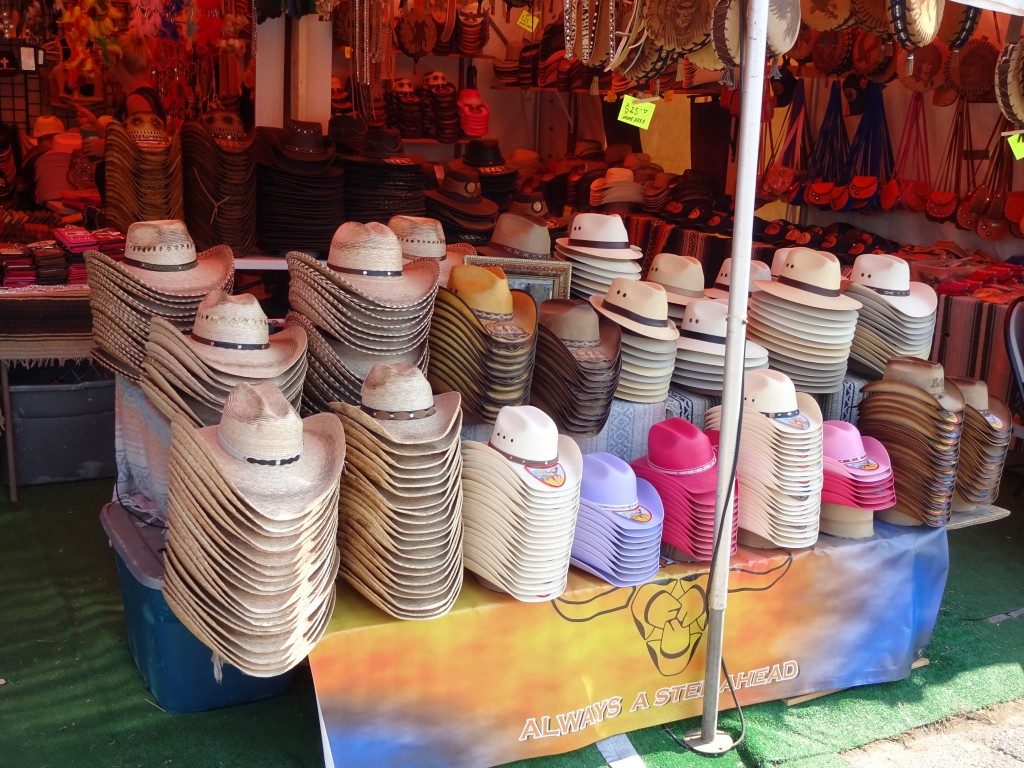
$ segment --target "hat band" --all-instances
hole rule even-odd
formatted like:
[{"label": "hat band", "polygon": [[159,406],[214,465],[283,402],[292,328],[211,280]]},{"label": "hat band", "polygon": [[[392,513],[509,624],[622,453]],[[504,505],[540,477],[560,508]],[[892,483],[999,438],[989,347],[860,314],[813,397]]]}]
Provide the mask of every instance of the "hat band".
[{"label": "hat band", "polygon": [[474,309],[470,309],[476,317],[483,322],[488,323],[504,323],[511,322],[514,318],[514,313],[500,313]]},{"label": "hat band", "polygon": [[722,336],[686,330],[681,330],[681,336],[688,338],[705,341],[717,344],[726,344],[726,337]]},{"label": "hat band", "polygon": [[218,441],[222,448],[231,456],[236,459],[252,464],[262,466],[285,466],[296,462],[301,458],[302,452],[302,446],[300,443],[300,449],[299,453],[291,457],[280,459],[266,459],[248,456],[239,451],[232,446],[224,439],[220,430],[218,428],[217,435]]},{"label": "hat band", "polygon": [[124,264],[149,271],[162,272],[174,272],[190,270],[198,266],[198,260],[194,260],[190,262],[182,264],[155,264],[139,261],[125,257],[120,260]]},{"label": "hat band", "polygon": [[783,412],[758,412],[762,415],[769,419],[788,418],[796,416],[800,414],[799,409]]},{"label": "hat band", "polygon": [[662,327],[666,325],[667,321],[650,318],[620,307],[606,300],[602,304],[604,309],[638,323],[652,327]]},{"label": "hat band", "polygon": [[673,286],[662,284],[666,289],[670,296],[675,295],[684,296],[692,298],[703,298],[705,295],[703,289],[699,291],[690,289],[681,288]]},{"label": "hat band", "polygon": [[852,463],[856,463],[864,461],[868,458],[866,453],[859,456],[851,458],[847,458],[835,459],[840,463],[845,464]]},{"label": "hat band", "polygon": [[910,289],[888,289],[865,285],[865,287],[881,295],[890,296],[910,296]]},{"label": "hat band", "polygon": [[283,148],[289,151],[308,154],[319,154],[326,151],[326,147],[314,148],[308,148],[285,144],[282,144]]},{"label": "hat band", "polygon": [[271,345],[269,341],[265,343],[240,343],[215,340],[204,338],[193,333],[189,336],[195,342],[214,347],[219,348],[235,350],[262,350],[269,349]]},{"label": "hat band", "polygon": [[531,252],[519,249],[509,245],[498,243],[492,241],[489,245],[508,254],[513,257],[535,260],[540,259],[547,259],[549,254]]},{"label": "hat band", "polygon": [[487,445],[508,460],[521,465],[529,467],[545,467],[555,465],[558,461],[557,456],[549,460],[533,460],[527,459],[513,455],[502,450],[489,441]]},{"label": "hat band", "polygon": [[403,275],[403,270],[363,270],[337,266],[329,263],[326,265],[333,271],[342,273],[373,277],[399,277]]},{"label": "hat band", "polygon": [[784,276],[778,277],[778,282],[788,286],[814,293],[820,295],[830,297],[839,297],[841,292],[837,289],[826,288],[802,281],[800,281]]},{"label": "hat band", "polygon": [[651,461],[648,455],[647,462],[650,467],[658,471],[674,475],[687,475],[703,473],[715,466],[717,460],[717,456],[713,455],[711,459],[704,464],[694,468],[686,469],[671,469],[660,466]]},{"label": "hat band", "polygon": [[405,421],[422,419],[435,415],[437,409],[433,405],[428,408],[411,411],[396,411],[378,410],[362,405],[362,409],[376,420],[383,421]]},{"label": "hat band", "polygon": [[578,239],[570,237],[567,245],[574,246],[607,249],[629,249],[631,245],[627,242],[623,242],[617,241],[611,242],[582,239]]}]

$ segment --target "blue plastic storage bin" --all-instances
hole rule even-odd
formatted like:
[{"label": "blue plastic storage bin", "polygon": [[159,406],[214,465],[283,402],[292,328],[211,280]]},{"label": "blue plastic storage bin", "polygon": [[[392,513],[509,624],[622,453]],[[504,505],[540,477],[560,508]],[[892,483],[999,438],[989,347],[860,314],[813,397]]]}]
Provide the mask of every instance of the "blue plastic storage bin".
[{"label": "blue plastic storage bin", "polygon": [[294,671],[268,678],[251,677],[226,662],[222,668],[222,679],[219,684],[214,677],[211,650],[198,640],[178,619],[170,609],[162,594],[163,574],[163,530],[153,526],[140,526],[137,519],[116,503],[104,505],[99,518],[116,554],[116,562],[123,598],[128,644],[135,663],[158,703],[164,710],[177,713],[211,710],[259,700],[283,694],[291,687]]}]

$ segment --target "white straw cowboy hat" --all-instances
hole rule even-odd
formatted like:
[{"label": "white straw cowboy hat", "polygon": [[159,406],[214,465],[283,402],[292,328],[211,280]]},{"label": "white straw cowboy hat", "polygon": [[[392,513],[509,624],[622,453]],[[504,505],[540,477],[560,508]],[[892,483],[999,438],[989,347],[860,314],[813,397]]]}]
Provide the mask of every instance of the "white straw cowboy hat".
[{"label": "white straw cowboy hat", "polygon": [[389,220],[388,227],[397,237],[403,256],[410,259],[425,258],[441,260],[446,258],[448,250],[441,222],[436,219],[416,216],[396,215]]},{"label": "white straw cowboy hat", "polygon": [[936,313],[937,297],[935,290],[928,284],[910,281],[910,270],[908,262],[901,258],[884,254],[865,254],[857,256],[850,277],[854,285],[870,290],[901,313],[914,318],[924,317]]},{"label": "white straw cowboy hat", "polygon": [[248,294],[233,296],[221,290],[210,291],[200,304],[190,335],[186,339],[197,355],[217,370],[233,375],[251,378],[275,378],[294,366],[306,351],[306,333],[300,328],[285,329],[271,336],[267,319],[255,296]]},{"label": "white straw cowboy hat", "polygon": [[[728,304],[723,300],[700,299],[688,303],[680,328],[680,336],[677,342],[677,349],[692,352],[701,352],[724,357],[728,318]],[[764,347],[748,340],[745,343],[745,360],[765,358],[768,353]]]},{"label": "white straw cowboy hat", "polygon": [[496,418],[488,445],[504,458],[515,475],[529,487],[546,492],[563,486],[556,478],[562,477],[567,486],[579,485],[582,469],[582,456],[572,439],[558,433],[555,425],[551,418],[533,406],[503,407]]},{"label": "white straw cowboy hat", "polygon": [[489,242],[477,249],[480,254],[490,256],[520,259],[549,259],[551,255],[551,243],[548,228],[543,224],[532,218],[519,214],[506,212],[499,216]]},{"label": "white straw cowboy hat", "polygon": [[803,304],[809,307],[830,310],[860,310],[861,302],[841,294],[841,267],[837,258],[831,253],[800,247],[790,250],[777,281],[767,280],[752,281],[757,288],[784,299]]},{"label": "white straw cowboy hat", "polygon": [[340,422],[331,414],[318,414],[302,419],[273,383],[265,382],[255,385],[241,383],[228,395],[220,425],[197,430],[196,437],[204,453],[216,467],[222,478],[256,510],[270,517],[284,517],[307,508],[338,484],[345,458],[345,437]]},{"label": "white straw cowboy hat", "polygon": [[793,434],[801,434],[810,431],[822,431],[822,422],[820,408],[814,398],[805,393],[796,391],[792,380],[784,374],[770,369],[763,369],[744,372],[744,406],[760,413],[775,431]]},{"label": "white straw cowboy hat", "polygon": [[667,298],[670,304],[686,306],[691,300],[705,297],[703,267],[700,261],[691,256],[685,256],[669,253],[660,253],[655,256],[646,275],[647,280],[662,285],[667,293]]},{"label": "white straw cowboy hat", "polygon": [[629,243],[627,230],[620,216],[595,213],[581,213],[576,215],[572,222],[568,237],[556,239],[556,245],[573,252],[596,256],[608,259],[625,260],[637,259],[642,255],[642,251]]},{"label": "white straw cowboy hat", "polygon": [[233,256],[229,246],[217,246],[198,254],[183,221],[177,220],[136,222],[130,225],[126,234],[124,256],[117,264],[119,269],[155,290],[175,295],[204,295],[213,289],[224,285],[233,268]]},{"label": "white straw cowboy hat", "polygon": [[[712,288],[706,290],[705,294],[708,298],[721,299],[728,298],[731,284],[731,257],[725,259],[719,270]],[[759,290],[757,281],[770,280],[770,268],[765,264],[757,260],[750,260],[750,292]]]},{"label": "white straw cowboy hat", "polygon": [[646,337],[664,340],[675,340],[680,335],[675,325],[668,317],[668,301],[666,289],[658,283],[631,280],[624,278],[614,278],[605,297],[594,296],[590,297],[591,304],[602,314],[624,328]]}]

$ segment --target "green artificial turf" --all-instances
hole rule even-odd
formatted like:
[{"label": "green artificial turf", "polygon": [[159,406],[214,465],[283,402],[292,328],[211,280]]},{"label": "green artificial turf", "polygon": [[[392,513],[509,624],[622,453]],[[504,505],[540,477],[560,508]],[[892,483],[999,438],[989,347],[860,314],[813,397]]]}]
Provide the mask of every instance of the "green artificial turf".
[{"label": "green artificial turf", "polygon": [[[275,699],[207,713],[171,715],[160,711],[133,663],[125,639],[120,592],[112,554],[96,516],[110,495],[110,480],[25,488],[19,505],[0,504],[0,679],[0,768],[104,768],[178,766],[193,768],[303,768],[323,765],[314,699],[308,669],[300,668],[291,692]],[[1002,503],[1016,510],[1007,520],[949,533],[951,568],[944,601],[927,655],[931,663],[903,681],[847,690],[791,708],[777,701],[746,708],[746,741],[724,757],[710,759],[684,752],[658,727],[629,734],[632,742],[650,768],[785,766],[789,768],[839,768],[838,753],[951,715],[1024,696],[1024,617],[993,624],[985,619],[1024,606],[1024,514],[1021,500],[1004,497]],[[605,763],[595,746],[571,753],[511,764],[520,768],[598,768]],[[738,716],[732,711],[721,714],[721,727],[736,734]],[[671,725],[678,735],[700,724],[698,718]]]}]

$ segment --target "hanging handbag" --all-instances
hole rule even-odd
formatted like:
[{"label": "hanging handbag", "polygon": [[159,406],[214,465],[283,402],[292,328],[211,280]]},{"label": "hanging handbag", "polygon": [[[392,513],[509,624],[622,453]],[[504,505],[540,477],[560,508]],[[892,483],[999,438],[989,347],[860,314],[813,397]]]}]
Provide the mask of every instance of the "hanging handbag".
[{"label": "hanging handbag", "polygon": [[[898,203],[906,210],[921,212],[925,210],[931,189],[931,174],[929,158],[923,94],[916,91],[911,98],[911,102],[901,139],[893,174],[893,180],[897,186]],[[886,197],[891,199],[894,190],[890,188]]]},{"label": "hanging handbag", "polygon": [[850,202],[842,203],[837,200],[833,201],[833,209],[842,211],[842,204],[854,209],[880,209],[880,191],[884,183],[891,177],[894,164],[893,152],[890,140],[881,86],[869,81],[867,88],[867,100],[865,111],[851,144],[849,156],[847,175],[849,179],[848,190]]},{"label": "hanging handbag", "polygon": [[926,216],[930,219],[938,222],[947,221],[954,217],[961,196],[962,186],[961,160],[964,147],[964,121],[968,119],[966,99],[961,98],[958,103],[947,141],[943,161],[932,187],[925,210]]},{"label": "hanging handbag", "polygon": [[836,192],[837,185],[844,188],[847,182],[846,170],[849,147],[849,140],[843,117],[840,83],[837,79],[832,84],[829,99],[819,133],[815,140],[808,163],[807,183],[803,191],[805,202],[829,209]]},{"label": "hanging handbag", "polygon": [[1002,139],[1001,133],[1010,128],[1010,123],[1004,118],[999,120],[993,134],[990,150],[990,164],[987,182],[990,192],[989,201],[984,212],[980,214],[975,230],[978,235],[987,241],[994,242],[1004,239],[1009,233],[1009,223],[1006,217],[1005,202],[1007,193],[1012,185],[1012,160],[1008,143]]},{"label": "hanging handbag", "polygon": [[792,189],[802,178],[809,147],[809,131],[805,131],[807,124],[807,115],[805,99],[804,81],[800,79],[795,86],[792,99],[787,116],[785,136],[778,147],[774,148],[762,177],[761,194],[767,199],[788,200]]}]

